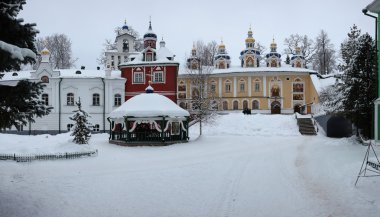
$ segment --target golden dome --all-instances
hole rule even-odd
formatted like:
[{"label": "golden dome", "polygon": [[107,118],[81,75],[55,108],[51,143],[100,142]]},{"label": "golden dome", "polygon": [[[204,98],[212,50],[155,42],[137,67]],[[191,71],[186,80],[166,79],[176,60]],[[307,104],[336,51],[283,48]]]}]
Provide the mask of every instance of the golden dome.
[{"label": "golden dome", "polygon": [[221,44],[219,44],[219,49],[225,49],[225,44],[224,46],[223,40],[221,40]]},{"label": "golden dome", "polygon": [[256,40],[252,37],[247,37],[249,38],[246,38],[245,42],[248,43],[254,43],[255,41]]},{"label": "golden dome", "polygon": [[41,51],[41,55],[49,55],[50,53],[50,51],[46,48],[45,48]]},{"label": "golden dome", "polygon": [[273,40],[270,46],[272,47],[270,48],[276,48],[277,46],[277,44],[275,42],[274,37]]}]

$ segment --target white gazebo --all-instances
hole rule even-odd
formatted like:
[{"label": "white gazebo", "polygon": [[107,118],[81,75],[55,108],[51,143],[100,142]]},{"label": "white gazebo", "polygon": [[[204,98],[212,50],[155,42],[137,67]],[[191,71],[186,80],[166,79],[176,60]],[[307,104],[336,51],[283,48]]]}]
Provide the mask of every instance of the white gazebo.
[{"label": "white gazebo", "polygon": [[187,142],[189,138],[188,134],[189,122],[190,113],[180,107],[168,98],[160,94],[156,94],[151,86],[148,86],[145,93],[133,97],[124,103],[118,108],[111,112],[108,119],[110,123],[110,142],[113,143],[129,145],[165,145],[180,142]]}]

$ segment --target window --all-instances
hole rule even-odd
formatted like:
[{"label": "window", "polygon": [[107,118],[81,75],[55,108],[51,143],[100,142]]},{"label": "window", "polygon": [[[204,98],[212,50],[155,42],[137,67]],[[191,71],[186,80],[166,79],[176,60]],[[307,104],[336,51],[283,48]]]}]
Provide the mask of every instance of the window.
[{"label": "window", "polygon": [[274,97],[279,97],[280,95],[280,89],[278,85],[273,85],[271,89],[271,96]]},{"label": "window", "polygon": [[74,106],[74,94],[72,93],[68,93],[67,96],[67,105],[70,106]]},{"label": "window", "polygon": [[225,92],[229,93],[230,91],[231,93],[231,82],[230,81],[226,81],[225,84]]},{"label": "window", "polygon": [[303,88],[303,83],[293,83],[293,92],[303,93],[304,87]]},{"label": "window", "polygon": [[137,83],[143,83],[144,81],[143,76],[143,72],[134,72],[134,81],[132,82]]},{"label": "window", "polygon": [[93,127],[93,131],[95,132],[99,132],[100,128],[99,124],[95,124]]},{"label": "window", "polygon": [[163,73],[164,72],[154,72],[153,75],[153,82],[160,83],[164,82]]},{"label": "window", "polygon": [[48,94],[42,94],[42,100],[44,105],[49,105],[49,99]]},{"label": "window", "polygon": [[67,124],[67,131],[71,131],[71,130],[74,125],[72,124]]},{"label": "window", "polygon": [[181,81],[178,87],[178,91],[186,91],[186,86],[184,82],[182,81]]},{"label": "window", "polygon": [[129,52],[129,44],[127,39],[124,39],[123,42],[123,52]]},{"label": "window", "polygon": [[94,94],[93,95],[93,106],[99,106],[100,104],[100,95],[96,93]]},{"label": "window", "polygon": [[120,106],[121,104],[121,95],[119,94],[115,94],[114,97],[114,106]]},{"label": "window", "polygon": [[121,56],[118,56],[118,64],[121,64]]},{"label": "window", "polygon": [[255,82],[255,92],[260,92],[260,80],[256,79]]},{"label": "window", "polygon": [[152,61],[153,60],[152,55],[152,53],[147,53],[146,56],[146,61]]},{"label": "window", "polygon": [[256,100],[255,99],[252,103],[252,109],[255,110],[259,109],[259,102]]},{"label": "window", "polygon": [[245,83],[241,82],[240,85],[240,92],[244,92],[245,90]]},{"label": "window", "polygon": [[181,99],[186,99],[186,93],[178,93],[178,98]]},{"label": "window", "polygon": [[211,92],[216,92],[216,83],[217,82],[213,81],[211,83]]},{"label": "window", "polygon": [[42,83],[49,83],[49,77],[47,76],[42,76],[41,79]]}]

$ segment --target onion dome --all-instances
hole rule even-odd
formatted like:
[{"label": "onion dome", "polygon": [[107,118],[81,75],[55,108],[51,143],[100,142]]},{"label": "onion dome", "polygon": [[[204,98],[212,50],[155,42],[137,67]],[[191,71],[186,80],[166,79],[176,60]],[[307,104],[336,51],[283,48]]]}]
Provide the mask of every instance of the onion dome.
[{"label": "onion dome", "polygon": [[144,35],[144,40],[152,39],[157,40],[157,35],[153,32],[152,28],[151,21],[149,21],[149,26],[148,30]]},{"label": "onion dome", "polygon": [[225,44],[224,46],[223,40],[221,40],[221,44],[219,44],[218,48],[221,49],[225,49]]},{"label": "onion dome", "polygon": [[193,47],[191,52],[192,54],[192,56],[196,56],[196,50],[195,45],[193,42]]},{"label": "onion dome", "polygon": [[50,56],[50,52],[46,47],[40,52],[41,56],[41,62],[49,62]]},{"label": "onion dome", "polygon": [[150,93],[154,93],[154,90],[152,86],[151,85],[151,81],[149,81],[149,85],[145,90],[145,91],[147,94]]},{"label": "onion dome", "polygon": [[160,42],[160,47],[165,47],[165,43],[166,44],[162,36],[162,40]]},{"label": "onion dome", "polygon": [[129,28],[127,24],[126,19],[123,26],[122,25],[122,30],[129,30]]},{"label": "onion dome", "polygon": [[274,37],[273,40],[270,46],[271,50],[271,52],[276,52],[277,46],[277,44],[275,42]]},{"label": "onion dome", "polygon": [[247,43],[255,43],[255,39],[253,37],[253,33],[251,29],[251,26],[248,32],[248,36],[245,41]]},{"label": "onion dome", "polygon": [[301,55],[301,48],[300,47],[296,47],[295,49],[296,55]]}]

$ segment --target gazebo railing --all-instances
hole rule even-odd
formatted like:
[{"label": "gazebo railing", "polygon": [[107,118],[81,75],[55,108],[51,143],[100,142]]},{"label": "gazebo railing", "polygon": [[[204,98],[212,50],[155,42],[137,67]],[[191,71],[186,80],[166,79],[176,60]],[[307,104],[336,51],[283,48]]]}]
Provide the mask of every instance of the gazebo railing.
[{"label": "gazebo railing", "polygon": [[187,136],[185,132],[181,132],[181,134],[177,135],[173,135],[168,131],[169,132],[164,132],[164,138],[162,138],[162,133],[160,132],[152,132],[148,131],[144,132],[130,132],[128,135],[128,140],[127,137],[127,133],[126,131],[123,131],[119,132],[112,132],[111,139],[112,140],[117,140],[127,142],[142,142],[146,141],[151,142],[160,142],[164,140],[165,141],[173,141],[186,140]]}]

